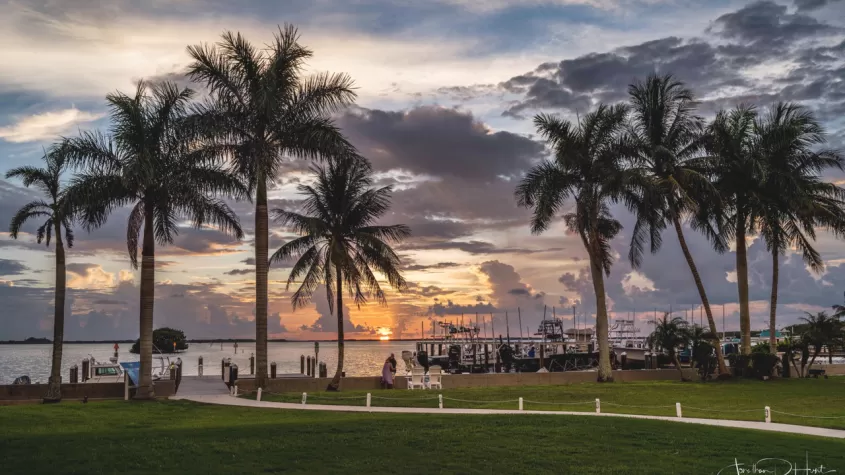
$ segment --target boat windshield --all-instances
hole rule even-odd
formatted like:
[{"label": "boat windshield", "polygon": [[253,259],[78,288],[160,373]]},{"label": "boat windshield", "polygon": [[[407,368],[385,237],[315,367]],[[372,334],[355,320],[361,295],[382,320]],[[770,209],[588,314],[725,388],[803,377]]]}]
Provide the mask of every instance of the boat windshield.
[{"label": "boat windshield", "polygon": [[95,370],[95,376],[115,376],[119,374],[117,367],[96,367]]}]

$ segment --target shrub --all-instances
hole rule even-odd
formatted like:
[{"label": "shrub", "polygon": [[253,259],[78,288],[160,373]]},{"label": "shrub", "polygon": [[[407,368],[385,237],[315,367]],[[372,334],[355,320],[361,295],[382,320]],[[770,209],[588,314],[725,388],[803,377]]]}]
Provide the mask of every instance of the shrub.
[{"label": "shrub", "polygon": [[734,377],[753,377],[754,375],[751,366],[751,359],[749,355],[735,354],[730,354],[728,358],[731,368],[731,372]]},{"label": "shrub", "polygon": [[766,342],[762,342],[755,344],[751,349],[751,354],[769,354],[770,352],[770,348],[768,343]]},{"label": "shrub", "polygon": [[759,352],[757,353],[752,353],[751,357],[753,372],[754,376],[762,379],[764,377],[771,376],[779,360],[778,356],[767,353]]}]

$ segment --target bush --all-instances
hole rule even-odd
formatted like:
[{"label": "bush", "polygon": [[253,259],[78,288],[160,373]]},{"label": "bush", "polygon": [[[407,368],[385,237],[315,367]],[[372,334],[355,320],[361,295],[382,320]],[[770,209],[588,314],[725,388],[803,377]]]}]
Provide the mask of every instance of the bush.
[{"label": "bush", "polygon": [[770,348],[768,343],[764,342],[762,342],[755,344],[751,349],[751,354],[769,354],[770,352]]},{"label": "bush", "polygon": [[731,368],[731,372],[734,377],[753,377],[754,373],[751,367],[751,359],[749,355],[735,354],[730,354],[728,358]]},{"label": "bush", "polygon": [[754,376],[760,378],[767,377],[772,375],[775,367],[779,361],[778,357],[769,353],[757,352],[759,353],[752,353],[751,357]]}]

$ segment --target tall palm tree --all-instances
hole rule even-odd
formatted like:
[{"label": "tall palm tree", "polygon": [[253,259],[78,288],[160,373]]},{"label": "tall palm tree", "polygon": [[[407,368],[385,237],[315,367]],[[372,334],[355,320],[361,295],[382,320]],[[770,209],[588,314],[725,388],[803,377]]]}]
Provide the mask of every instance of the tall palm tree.
[{"label": "tall palm tree", "polygon": [[707,129],[706,147],[710,155],[713,184],[719,192],[720,199],[709,202],[706,207],[699,210],[701,214],[716,221],[721,235],[726,239],[734,238],[738,293],[740,309],[741,353],[746,355],[751,353],[747,248],[746,237],[754,232],[753,217],[756,210],[761,209],[761,163],[756,152],[756,127],[757,113],[755,107],[742,104],[729,111],[720,111]]},{"label": "tall palm tree", "polygon": [[[14,216],[10,224],[10,234],[12,238],[17,239],[22,226],[31,219],[45,219],[42,225],[37,228],[36,239],[39,244],[43,241],[49,247],[53,233],[55,236],[55,269],[53,344],[51,368],[47,391],[43,398],[44,402],[57,402],[61,400],[61,369],[63,347],[66,281],[65,240],[68,248],[73,246],[74,238],[72,227],[74,211],[71,201],[66,197],[62,189],[61,176],[66,168],[66,156],[54,147],[49,150],[43,157],[46,163],[46,168],[39,168],[31,166],[25,166],[9,170],[6,174],[6,178],[20,178],[26,187],[35,186],[47,197],[48,201],[37,200],[24,205]],[[65,241],[61,238],[64,231]]]},{"label": "tall palm tree", "polygon": [[[643,206],[635,212],[637,219],[632,235],[629,258],[633,268],[640,265],[647,240],[652,253],[657,253],[662,243],[661,232],[671,223],[675,230],[684,256],[693,278],[708,320],[710,333],[717,336],[717,328],[703,282],[685,239],[682,222],[687,217],[693,228],[704,232],[717,251],[724,252],[727,247],[721,237],[706,220],[697,220],[699,204],[719,198],[707,175],[707,161],[701,156],[703,120],[694,113],[696,103],[692,92],[681,82],[668,75],[650,74],[645,81],[630,85],[629,92],[632,117],[629,130],[637,151],[636,165],[647,178],[644,189]],[[729,375],[720,343],[717,338],[713,343],[716,349],[719,375]]]},{"label": "tall palm tree", "polygon": [[760,232],[772,254],[772,284],[770,304],[770,349],[773,355],[777,350],[776,329],[776,315],[780,256],[793,246],[800,252],[806,264],[816,273],[824,270],[824,261],[813,246],[816,227],[822,227],[841,235],[845,226],[845,191],[837,185],[823,181],[820,175],[827,168],[843,169],[843,160],[835,151],[816,149],[825,143],[824,130],[809,111],[796,104],[779,103],[772,106],[767,115],[757,123],[757,150],[762,164],[761,193],[761,206],[755,210],[750,220]]},{"label": "tall palm tree", "polygon": [[579,235],[588,254],[597,307],[596,328],[599,347],[599,362],[598,381],[612,381],[608,335],[608,321],[604,280],[604,275],[609,273],[614,258],[609,243],[621,231],[621,224],[611,216],[609,208],[611,203],[623,201],[630,207],[636,203],[631,173],[625,168],[627,148],[623,136],[627,107],[620,105],[612,106],[600,105],[595,111],[588,114],[576,125],[556,117],[542,114],[535,116],[534,122],[539,134],[546,140],[554,155],[553,161],[547,161],[532,168],[518,186],[515,193],[518,205],[534,209],[531,224],[532,233],[539,234],[547,230],[568,199],[574,200],[574,211],[563,216],[569,230]]},{"label": "tall palm tree", "polygon": [[241,239],[243,233],[235,213],[215,194],[219,193],[238,198],[245,194],[246,188],[218,163],[218,157],[199,146],[196,126],[185,111],[194,92],[167,82],[150,86],[141,81],[132,97],[119,92],[106,96],[111,112],[110,136],[97,132],[87,132],[64,141],[62,148],[72,162],[84,168],[73,180],[67,193],[78,206],[80,219],[90,229],[103,225],[113,209],[131,205],[127,228],[127,247],[132,266],[137,269],[139,236],[142,249],[140,303],[140,379],[136,398],[153,398],[151,374],[155,265],[155,245],[169,245],[178,233],[179,218],[188,218],[195,227],[210,224]]},{"label": "tall palm tree", "polygon": [[681,317],[672,317],[666,312],[662,319],[656,319],[649,322],[655,326],[653,331],[647,338],[647,344],[651,347],[659,351],[663,351],[670,359],[675,367],[679,372],[682,381],[687,380],[684,375],[678,355],[678,348],[683,345],[689,343],[690,338],[688,326],[687,322]]},{"label": "tall palm tree", "polygon": [[398,243],[410,235],[410,229],[404,225],[384,226],[373,224],[389,210],[391,187],[373,188],[372,172],[366,160],[355,158],[330,159],[326,165],[311,167],[317,179],[315,185],[299,185],[298,190],[305,198],[303,204],[304,214],[278,209],[274,210],[275,220],[302,236],[285,244],[271,256],[271,262],[297,258],[288,278],[286,288],[301,279],[301,284],[291,297],[294,310],[308,304],[320,282],[325,285],[330,311],[336,312],[338,331],[338,362],[335,374],[327,389],[339,390],[344,360],[343,285],[358,307],[373,297],[379,304],[386,305],[386,296],[373,270],[386,277],[390,286],[401,291],[407,287],[400,270],[400,258],[390,247],[390,243]]},{"label": "tall palm tree", "polygon": [[293,26],[286,26],[275,34],[273,42],[264,49],[257,49],[238,33],[226,32],[218,44],[189,46],[188,53],[194,60],[188,71],[190,78],[205,84],[213,97],[199,109],[216,131],[217,146],[221,154],[231,161],[234,170],[247,181],[250,196],[255,195],[255,216],[256,306],[255,311],[256,333],[256,383],[259,388],[266,385],[267,371],[268,241],[269,237],[268,222],[267,188],[274,183],[281,165],[288,157],[317,159],[351,153],[351,147],[329,117],[332,113],[351,104],[355,97],[351,80],[347,75],[326,73],[308,77],[303,74],[304,62],[312,56],[312,51],[301,45],[297,31]]}]

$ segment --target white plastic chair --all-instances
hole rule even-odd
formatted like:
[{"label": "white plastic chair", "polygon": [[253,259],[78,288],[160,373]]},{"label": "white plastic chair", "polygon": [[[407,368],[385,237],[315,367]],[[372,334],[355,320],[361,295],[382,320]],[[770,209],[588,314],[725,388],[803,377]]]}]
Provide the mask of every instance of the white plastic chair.
[{"label": "white plastic chair", "polygon": [[442,370],[440,366],[431,366],[429,372],[429,388],[432,389],[436,388],[438,389],[442,389]]},{"label": "white plastic chair", "polygon": [[424,369],[420,368],[413,368],[411,374],[410,378],[408,380],[408,389],[411,390],[417,388],[424,389],[424,385],[423,381],[424,375]]}]

